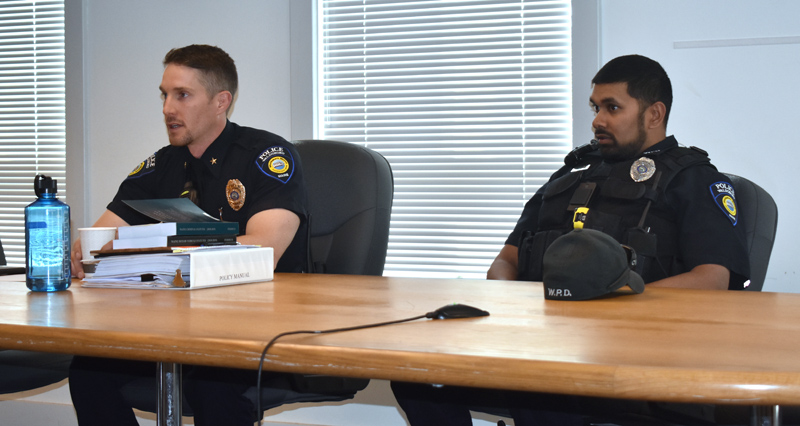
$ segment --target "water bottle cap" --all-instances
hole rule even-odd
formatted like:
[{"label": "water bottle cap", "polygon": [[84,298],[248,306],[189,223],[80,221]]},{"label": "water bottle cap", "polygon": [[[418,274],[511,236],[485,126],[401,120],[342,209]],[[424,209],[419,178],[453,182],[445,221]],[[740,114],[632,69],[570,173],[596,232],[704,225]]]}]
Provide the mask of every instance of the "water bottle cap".
[{"label": "water bottle cap", "polygon": [[37,197],[40,197],[44,193],[57,193],[57,181],[48,176],[42,175],[40,174],[35,177],[34,182],[34,190]]}]

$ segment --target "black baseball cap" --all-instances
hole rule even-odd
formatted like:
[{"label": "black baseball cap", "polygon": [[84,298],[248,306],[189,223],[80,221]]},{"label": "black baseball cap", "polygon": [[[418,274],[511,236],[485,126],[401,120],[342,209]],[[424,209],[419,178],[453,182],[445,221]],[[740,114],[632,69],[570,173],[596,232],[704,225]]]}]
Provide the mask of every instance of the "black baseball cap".
[{"label": "black baseball cap", "polygon": [[593,299],[613,292],[628,285],[635,293],[643,293],[645,285],[642,277],[630,268],[627,254],[623,246],[610,236],[600,231],[589,229],[575,229],[555,240],[546,251],[543,260],[543,273],[544,293],[545,299],[562,300],[584,300]]}]

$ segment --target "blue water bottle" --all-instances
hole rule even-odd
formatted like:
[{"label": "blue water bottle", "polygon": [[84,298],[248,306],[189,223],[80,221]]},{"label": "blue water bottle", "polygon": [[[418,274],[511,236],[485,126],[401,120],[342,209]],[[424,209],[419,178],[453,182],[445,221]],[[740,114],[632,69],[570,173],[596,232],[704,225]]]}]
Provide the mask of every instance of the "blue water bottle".
[{"label": "blue water bottle", "polygon": [[26,278],[27,287],[32,291],[53,292],[67,289],[71,283],[70,254],[70,207],[56,198],[57,192],[57,181],[48,176],[37,175],[34,180],[34,190],[38,199],[25,208]]}]

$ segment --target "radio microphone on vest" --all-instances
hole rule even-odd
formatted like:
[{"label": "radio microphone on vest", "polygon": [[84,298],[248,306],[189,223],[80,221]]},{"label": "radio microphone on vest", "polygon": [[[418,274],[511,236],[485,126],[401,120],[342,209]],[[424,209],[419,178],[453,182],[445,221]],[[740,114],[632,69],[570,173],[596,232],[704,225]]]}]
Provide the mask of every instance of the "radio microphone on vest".
[{"label": "radio microphone on vest", "polygon": [[596,139],[592,139],[589,143],[585,144],[574,149],[568,153],[564,160],[565,165],[570,167],[574,167],[580,160],[585,154],[592,152],[599,149],[599,144]]}]

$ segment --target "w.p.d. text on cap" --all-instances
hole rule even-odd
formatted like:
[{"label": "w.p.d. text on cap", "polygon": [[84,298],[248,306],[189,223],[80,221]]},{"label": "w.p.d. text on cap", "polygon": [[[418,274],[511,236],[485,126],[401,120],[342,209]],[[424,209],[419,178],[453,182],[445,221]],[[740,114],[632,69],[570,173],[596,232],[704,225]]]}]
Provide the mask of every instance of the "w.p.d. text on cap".
[{"label": "w.p.d. text on cap", "polygon": [[544,295],[546,299],[561,300],[584,300],[596,298],[613,292],[628,285],[635,293],[642,293],[644,289],[644,281],[638,274],[630,269],[625,251],[621,245],[610,236],[602,232],[590,229],[576,229],[555,240],[545,253],[543,260],[543,271]]}]

